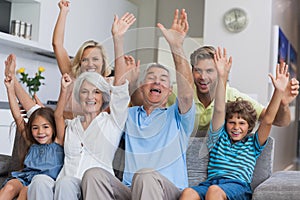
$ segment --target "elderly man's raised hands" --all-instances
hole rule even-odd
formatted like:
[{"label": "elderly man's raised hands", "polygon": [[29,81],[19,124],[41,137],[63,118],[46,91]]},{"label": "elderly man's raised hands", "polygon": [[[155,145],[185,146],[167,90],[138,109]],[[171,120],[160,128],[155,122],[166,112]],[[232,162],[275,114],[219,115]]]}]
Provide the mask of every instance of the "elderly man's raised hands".
[{"label": "elderly man's raised hands", "polygon": [[166,29],[162,24],[158,23],[157,25],[160,29],[171,47],[176,46],[177,46],[181,47],[183,43],[185,37],[189,29],[189,25],[187,19],[187,14],[185,10],[186,9],[182,9],[179,15],[179,9],[176,9],[174,15],[174,17],[172,25],[170,29]]}]

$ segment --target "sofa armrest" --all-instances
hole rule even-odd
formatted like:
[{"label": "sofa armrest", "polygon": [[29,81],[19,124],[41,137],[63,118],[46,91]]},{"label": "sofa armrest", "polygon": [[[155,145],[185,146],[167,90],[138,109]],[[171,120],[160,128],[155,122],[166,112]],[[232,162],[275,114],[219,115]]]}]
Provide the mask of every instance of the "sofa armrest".
[{"label": "sofa armrest", "polygon": [[251,185],[252,190],[254,191],[255,188],[264,181],[272,175],[273,169],[274,151],[275,143],[274,138],[270,137],[269,136],[268,143],[257,160],[255,168]]},{"label": "sofa armrest", "polygon": [[291,200],[299,200],[300,194],[300,171],[280,171],[276,172],[269,178],[261,184],[255,188],[253,195],[253,200],[263,200],[267,199],[278,200],[286,199]]}]

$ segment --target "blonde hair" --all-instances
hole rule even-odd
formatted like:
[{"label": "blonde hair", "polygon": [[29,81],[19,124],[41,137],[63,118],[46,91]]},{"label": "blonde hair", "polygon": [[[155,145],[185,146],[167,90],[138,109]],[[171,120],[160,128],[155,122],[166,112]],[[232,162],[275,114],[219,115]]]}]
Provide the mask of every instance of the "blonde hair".
[{"label": "blonde hair", "polygon": [[89,41],[84,42],[78,50],[72,62],[72,73],[76,79],[81,73],[80,69],[81,63],[81,59],[84,51],[89,48],[97,48],[100,50],[102,58],[103,66],[102,64],[101,75],[103,76],[107,76],[109,73],[108,63],[106,53],[103,46],[97,42],[92,40],[87,40]]}]

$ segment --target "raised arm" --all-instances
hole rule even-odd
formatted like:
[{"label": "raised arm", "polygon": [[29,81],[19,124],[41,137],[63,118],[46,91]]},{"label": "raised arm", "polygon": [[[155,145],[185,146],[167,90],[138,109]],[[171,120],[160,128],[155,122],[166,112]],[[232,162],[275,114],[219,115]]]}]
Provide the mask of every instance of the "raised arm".
[{"label": "raised arm", "polygon": [[67,52],[63,45],[64,45],[64,40],[66,21],[67,15],[69,11],[69,7],[70,3],[69,1],[61,0],[58,4],[60,10],[56,23],[53,34],[52,43],[53,48],[56,58],[61,74],[68,73],[72,72],[71,71],[71,61]]},{"label": "raised arm", "polygon": [[267,108],[264,116],[262,119],[260,124],[258,130],[259,141],[262,146],[266,141],[269,136],[272,124],[274,122],[276,114],[277,113],[280,106],[281,102],[285,97],[286,99],[287,92],[286,94],[285,90],[288,85],[289,81],[288,65],[277,65],[276,68],[276,77],[273,77],[270,73],[269,75],[275,88],[271,99]]},{"label": "raised arm", "polygon": [[179,9],[176,9],[174,16],[173,22],[171,28],[167,30],[162,24],[158,23],[157,26],[159,27],[168,43],[170,47],[172,54],[176,70],[176,78],[178,86],[178,100],[180,113],[184,114],[191,108],[193,101],[193,78],[191,69],[184,53],[183,46],[184,39],[189,29],[189,25],[187,19],[187,14],[183,8],[179,14]]},{"label": "raised arm", "polygon": [[[287,86],[285,90],[285,94],[282,100],[279,108],[273,123],[273,125],[279,126],[280,127],[287,126],[290,124],[291,120],[291,115],[289,107],[289,105],[297,96],[299,92],[299,82],[296,78],[292,78]],[[266,110],[265,108],[260,115],[259,118],[260,122],[262,120],[265,114]],[[278,64],[280,67],[284,67],[286,65],[284,62],[280,62],[282,63]]]},{"label": "raised arm", "polygon": [[16,81],[14,76],[9,76],[11,75],[7,76],[6,77],[4,81],[4,82],[7,89],[7,94],[10,107],[12,115],[14,119],[17,126],[17,132],[21,134],[28,144],[28,140],[26,136],[25,123],[25,122],[20,112],[19,106],[16,97],[14,87],[14,82]]},{"label": "raised arm", "polygon": [[65,129],[65,121],[63,115],[64,109],[66,105],[67,101],[67,97],[71,91],[71,89],[70,85],[72,84],[72,80],[70,76],[68,74],[64,74],[62,77],[61,82],[61,86],[60,93],[56,109],[54,113],[56,125],[57,133],[55,140],[56,143],[63,145],[64,141]]},{"label": "raised arm", "polygon": [[15,75],[16,63],[16,57],[14,54],[10,54],[5,62],[5,74],[6,78],[8,76],[14,79],[15,80],[13,86],[14,84],[14,91],[17,98],[20,102],[23,107],[26,111],[29,111],[32,107],[36,105],[36,104],[32,98],[30,96],[24,89],[21,84],[17,81],[17,79]]},{"label": "raised arm", "polygon": [[124,56],[124,35],[129,28],[135,21],[136,19],[133,14],[129,13],[125,13],[120,19],[117,15],[115,15],[114,20],[111,31],[112,33],[114,45],[115,63],[115,74],[114,85],[121,85],[125,83],[126,77],[125,78],[126,70],[126,62]]},{"label": "raised arm", "polygon": [[215,54],[214,59],[216,67],[218,74],[218,78],[215,95],[214,108],[212,119],[212,127],[213,131],[217,131],[220,127],[221,128],[224,123],[226,111],[226,104],[225,100],[226,92],[226,85],[232,62],[232,58],[227,59],[226,51],[225,47],[223,50],[223,54],[220,47],[218,47]]}]

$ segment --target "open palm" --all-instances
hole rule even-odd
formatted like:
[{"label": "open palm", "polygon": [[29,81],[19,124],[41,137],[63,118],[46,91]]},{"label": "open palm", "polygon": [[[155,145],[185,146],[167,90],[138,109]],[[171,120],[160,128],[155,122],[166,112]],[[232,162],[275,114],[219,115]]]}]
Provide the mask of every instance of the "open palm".
[{"label": "open palm", "polygon": [[116,15],[115,14],[114,21],[114,22],[112,26],[112,30],[111,31],[113,36],[124,35],[124,34],[135,21],[136,19],[133,14],[129,13],[125,13],[119,20],[119,17]]},{"label": "open palm", "polygon": [[287,87],[289,82],[289,78],[288,67],[287,65],[281,65],[277,64],[276,69],[276,77],[272,76],[271,74],[269,75],[271,78],[273,84],[276,89],[282,92],[286,92],[285,91]]},{"label": "open palm", "polygon": [[189,28],[189,25],[187,19],[187,14],[184,9],[181,10],[180,17],[179,15],[179,11],[180,10],[176,9],[172,25],[170,29],[166,29],[162,24],[158,23],[157,26],[159,27],[169,44],[174,45],[179,44],[177,45],[182,45],[182,44],[187,33]]}]

